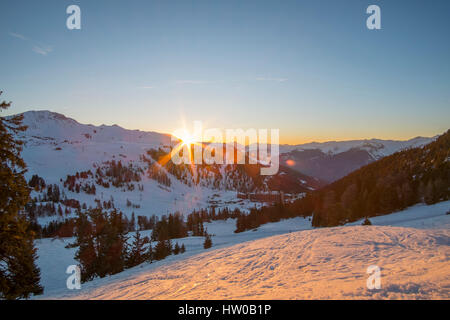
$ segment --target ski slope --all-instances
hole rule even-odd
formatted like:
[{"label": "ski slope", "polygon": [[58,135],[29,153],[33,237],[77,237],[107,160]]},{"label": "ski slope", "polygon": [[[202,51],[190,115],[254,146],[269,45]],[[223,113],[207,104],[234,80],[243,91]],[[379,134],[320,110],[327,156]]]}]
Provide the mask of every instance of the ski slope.
[{"label": "ski slope", "polygon": [[[37,299],[269,299],[432,299],[439,298],[450,299],[450,227],[450,215],[445,214],[450,208],[450,200],[429,206],[418,205],[390,215],[370,218],[374,226],[359,226],[361,221],[348,226],[334,228],[312,229],[309,218],[296,218],[260,226],[257,230],[234,234],[235,223],[232,219],[205,224],[213,238],[213,248],[206,251],[202,248],[203,238],[193,237],[175,240],[186,245],[187,252],[152,264],[146,263],[115,275],[83,284],[80,291],[67,290],[65,282],[67,277],[65,270],[68,265],[77,263],[73,260],[74,249],[64,249],[69,240],[41,240],[37,243],[39,259],[45,293]],[[380,290],[367,290],[366,285],[366,269],[371,265],[377,265],[381,268],[382,286]]]},{"label": "ski slope", "polygon": [[[204,253],[191,258],[101,286],[72,297],[78,299],[440,299],[450,299],[450,237],[450,230],[420,230],[409,228],[374,226],[353,226],[304,231],[287,234],[244,243],[227,248]],[[381,267],[381,290],[370,290],[366,288],[367,275],[366,270],[371,264]]]}]

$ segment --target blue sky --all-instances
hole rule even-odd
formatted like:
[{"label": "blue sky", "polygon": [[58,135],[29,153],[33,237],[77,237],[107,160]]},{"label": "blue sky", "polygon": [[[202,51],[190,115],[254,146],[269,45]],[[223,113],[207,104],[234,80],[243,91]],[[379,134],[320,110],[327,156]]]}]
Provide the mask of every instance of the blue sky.
[{"label": "blue sky", "polygon": [[[448,129],[450,121],[450,1],[310,0],[284,1],[159,1],[45,0],[41,1],[1,0],[0,5],[0,90],[5,91],[1,98],[13,101],[12,113],[35,109],[46,109],[62,113],[83,123],[102,124],[119,124],[125,128],[172,132],[184,121],[189,128],[194,120],[202,120],[205,127],[232,128],[279,128],[281,143],[368,138],[405,139],[417,136],[432,136]],[[66,29],[66,7],[75,3],[81,7],[82,30]],[[380,5],[382,30],[367,30],[365,9],[372,4]]]}]

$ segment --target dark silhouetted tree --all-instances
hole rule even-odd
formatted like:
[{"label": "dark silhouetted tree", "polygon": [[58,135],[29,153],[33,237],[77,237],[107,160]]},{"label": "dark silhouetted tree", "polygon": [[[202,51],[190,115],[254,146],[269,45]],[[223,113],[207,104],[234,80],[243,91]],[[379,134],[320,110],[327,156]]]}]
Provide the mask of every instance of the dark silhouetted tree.
[{"label": "dark silhouetted tree", "polygon": [[[23,142],[15,138],[15,135],[26,130],[26,126],[22,126],[23,115],[7,117],[0,117],[0,298],[9,299],[27,298],[32,294],[41,294],[44,290],[40,285],[40,272],[35,263],[37,257],[33,242],[34,234],[31,229],[29,222],[22,213],[25,205],[29,200],[29,189],[24,176],[26,165],[20,155]],[[0,111],[8,109],[11,104],[4,101],[0,103]]]},{"label": "dark silhouetted tree", "polygon": [[203,245],[204,249],[207,249],[212,247],[212,243],[211,236],[207,233],[206,232],[205,239]]}]

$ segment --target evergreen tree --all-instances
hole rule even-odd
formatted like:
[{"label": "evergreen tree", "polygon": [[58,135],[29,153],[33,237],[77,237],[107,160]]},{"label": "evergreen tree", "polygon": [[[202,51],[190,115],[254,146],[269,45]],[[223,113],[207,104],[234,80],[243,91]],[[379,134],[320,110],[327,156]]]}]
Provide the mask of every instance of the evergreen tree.
[{"label": "evergreen tree", "polygon": [[372,225],[371,221],[367,218],[369,217],[366,217],[362,224],[363,225]]},{"label": "evergreen tree", "polygon": [[78,211],[78,217],[76,221],[75,232],[76,239],[75,243],[68,247],[78,247],[77,251],[74,258],[80,263],[81,275],[81,282],[89,281],[95,277],[96,273],[97,254],[95,249],[94,242],[94,237],[92,225],[89,220],[87,215],[85,213]]},{"label": "evergreen tree", "polygon": [[207,249],[212,247],[212,242],[211,237],[206,231],[205,238],[203,245],[204,249]]},{"label": "evergreen tree", "polygon": [[180,248],[178,243],[176,243],[174,249],[173,248],[173,253],[176,255],[180,253]]},{"label": "evergreen tree", "polygon": [[110,213],[104,212],[99,208],[91,209],[86,213],[79,212],[76,224],[76,240],[72,247],[78,247],[78,251],[76,252],[75,259],[80,262],[81,274],[81,280],[84,282],[92,279],[96,276],[102,277],[120,272],[125,269],[128,255],[127,248],[127,240],[126,231],[128,226],[122,214],[114,210]]},{"label": "evergreen tree", "polygon": [[185,246],[183,243],[180,249],[180,253],[184,253],[186,251]]},{"label": "evergreen tree", "polygon": [[134,236],[133,241],[130,252],[128,256],[127,263],[127,267],[133,267],[142,263],[147,260],[148,260],[147,253],[148,252],[146,247],[145,246],[149,243],[149,239],[148,237],[144,237],[142,238],[140,233],[141,232],[137,231]]},{"label": "evergreen tree", "polygon": [[154,259],[154,253],[152,245],[150,240],[149,238],[149,243],[147,251],[145,255],[147,259],[147,261],[151,263]]},{"label": "evergreen tree", "polygon": [[101,231],[101,235],[98,237],[99,249],[100,266],[104,266],[104,271],[99,274],[101,276],[114,274],[122,271],[125,269],[127,253],[127,230],[128,226],[123,217],[122,213],[115,210],[108,214],[105,214],[106,220],[106,225],[103,225],[103,216],[100,223],[96,225],[96,229]]},{"label": "evergreen tree", "polygon": [[[32,294],[41,294],[43,290],[39,283],[40,279],[40,272],[35,263],[37,257],[33,242],[34,234],[31,229],[30,224],[21,213],[29,199],[29,189],[24,176],[26,165],[20,155],[22,148],[23,142],[14,138],[13,134],[25,131],[26,127],[21,125],[24,116],[20,115],[7,118],[0,117],[0,231],[0,299],[10,299],[27,298]],[[0,103],[0,111],[8,109],[11,104],[4,101]]]},{"label": "evergreen tree", "polygon": [[169,239],[167,240],[166,241],[166,249],[167,255],[171,255],[173,253],[173,249],[171,240]]},{"label": "evergreen tree", "polygon": [[134,231],[137,229],[135,228],[136,224],[135,215],[133,211],[132,213],[132,216],[130,222],[129,231]]},{"label": "evergreen tree", "polygon": [[154,249],[154,260],[159,260],[163,259],[168,255],[167,252],[166,241],[162,240],[158,241]]},{"label": "evergreen tree", "polygon": [[170,240],[160,240],[155,247],[154,251],[154,255],[153,255],[155,260],[159,260],[163,259],[172,253],[172,245]]}]

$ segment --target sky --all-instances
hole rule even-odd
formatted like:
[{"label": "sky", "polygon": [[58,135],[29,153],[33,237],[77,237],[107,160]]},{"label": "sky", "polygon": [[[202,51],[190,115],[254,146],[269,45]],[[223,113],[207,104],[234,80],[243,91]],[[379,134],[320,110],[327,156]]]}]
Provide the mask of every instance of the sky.
[{"label": "sky", "polygon": [[[35,110],[51,110],[73,118],[82,123],[117,125],[127,128],[170,133],[184,125],[191,129],[195,120],[202,120],[204,128],[280,129],[280,142],[292,144],[317,141],[381,138],[402,140],[420,136],[433,136],[449,129],[450,117],[450,1],[314,0],[281,1],[219,0],[202,1],[96,0],[1,0],[0,6],[0,90],[4,91],[1,98],[14,103],[6,114]],[[74,3],[81,8],[81,30],[69,30],[66,26],[66,8]],[[381,30],[368,30],[366,8],[374,3],[381,8]]]}]

